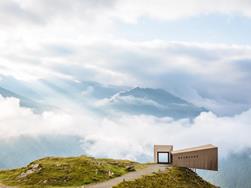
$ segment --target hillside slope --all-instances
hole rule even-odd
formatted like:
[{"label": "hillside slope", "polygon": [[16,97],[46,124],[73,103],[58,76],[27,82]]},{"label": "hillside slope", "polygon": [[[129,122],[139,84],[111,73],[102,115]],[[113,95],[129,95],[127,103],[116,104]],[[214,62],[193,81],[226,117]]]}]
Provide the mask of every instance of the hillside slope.
[{"label": "hillside slope", "polygon": [[[139,172],[143,171],[150,165],[124,160],[102,159],[96,159],[91,157],[81,156],[79,157],[71,157],[65,158],[53,157],[49,157],[34,161],[25,167],[17,169],[0,171],[0,183],[8,186],[29,187],[75,187],[93,183],[102,182],[120,176],[130,172],[139,170]],[[163,172],[159,172],[154,175],[150,174],[134,181],[123,182],[116,186],[116,188],[135,188],[139,187],[156,188],[168,187],[201,188],[212,188],[216,187],[201,179],[197,174],[186,168],[169,167],[169,169]]]},{"label": "hillside slope", "polygon": [[141,187],[148,188],[215,188],[217,187],[207,182],[197,175],[196,173],[189,169],[180,167],[172,167],[170,168],[164,172],[156,173],[153,175],[148,175],[134,181],[125,181],[114,187],[115,188],[143,188]]},{"label": "hillside slope", "polygon": [[126,160],[100,159],[97,159],[90,157],[83,156],[79,157],[71,157],[65,158],[53,157],[49,157],[38,160],[31,163],[25,167],[17,169],[10,170],[0,171],[0,183],[11,186],[32,186],[36,185],[36,187],[55,186],[80,186],[86,184],[98,182],[107,180],[115,177],[120,176],[128,172],[133,171],[144,166],[144,165],[134,162]]}]

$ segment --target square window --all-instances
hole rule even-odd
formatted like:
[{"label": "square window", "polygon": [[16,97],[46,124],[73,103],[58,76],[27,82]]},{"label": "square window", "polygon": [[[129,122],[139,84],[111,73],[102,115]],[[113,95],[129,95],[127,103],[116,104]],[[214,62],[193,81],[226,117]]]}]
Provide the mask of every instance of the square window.
[{"label": "square window", "polygon": [[159,152],[157,153],[158,157],[157,155],[158,159],[158,163],[170,163],[169,154],[169,152]]}]

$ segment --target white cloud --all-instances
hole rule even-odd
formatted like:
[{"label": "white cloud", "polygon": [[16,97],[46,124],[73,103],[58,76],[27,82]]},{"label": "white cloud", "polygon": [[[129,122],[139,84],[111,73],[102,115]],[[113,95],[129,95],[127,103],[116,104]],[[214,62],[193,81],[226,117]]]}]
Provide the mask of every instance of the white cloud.
[{"label": "white cloud", "polygon": [[94,1],[82,0],[78,0],[71,2],[63,0],[57,0],[53,1],[45,0],[34,0],[36,1],[28,0],[21,1],[17,0],[4,0],[0,2],[1,16],[1,24],[11,25],[12,24],[32,24],[45,25],[56,20],[62,20],[60,19],[68,20],[72,18],[79,18],[79,20],[84,19],[90,21],[96,20],[96,19],[104,17],[103,14],[110,9],[113,3],[113,0],[105,0],[107,1],[100,0]]},{"label": "white cloud", "polygon": [[81,20],[85,19],[86,20],[95,21],[104,18],[113,21],[113,19],[119,19],[123,21],[135,23],[140,17],[149,17],[154,19],[167,20],[171,20],[185,18],[189,16],[194,16],[204,14],[216,13],[225,14],[237,14],[250,17],[251,16],[250,11],[251,4],[249,0],[212,0],[208,1],[194,0],[140,0],[136,1],[130,0],[98,0],[94,1],[82,0],[78,0],[71,2],[63,0],[54,0],[53,2],[46,0],[34,0],[36,1],[26,0],[22,1],[16,0],[4,0],[0,2],[1,12],[1,24],[14,24],[20,22],[36,24],[46,24],[57,19],[72,19],[72,17],[78,18]]},{"label": "white cloud", "polygon": [[[198,57],[195,57],[189,54],[189,48],[194,47],[194,44],[163,44],[164,48],[162,51],[161,44],[150,42],[135,43],[124,41],[115,41],[114,30],[116,27],[116,19],[121,18],[124,20],[132,20],[136,21],[140,16],[148,16],[159,19],[170,19],[189,16],[209,12],[240,12],[243,14],[250,13],[244,10],[250,10],[250,3],[244,0],[238,1],[234,0],[206,1],[191,0],[183,1],[164,0],[150,1],[113,0],[104,1],[100,0],[96,1],[82,1],[78,0],[71,2],[60,0],[51,1],[45,0],[37,0],[33,1],[29,0],[22,1],[14,0],[3,0],[0,4],[0,49],[1,53],[0,68],[0,73],[5,74],[12,75],[18,78],[27,80],[53,76],[63,76],[54,69],[61,64],[76,65],[74,64],[82,65],[82,67],[100,80],[110,81],[112,80],[121,84],[127,82],[135,83],[135,75],[113,68],[124,66],[122,58],[127,57],[125,53],[129,51],[139,61],[154,60],[154,68],[151,61],[141,72],[150,73],[153,71],[161,73],[164,70],[187,69],[197,73],[206,75],[216,79],[215,74],[219,75],[223,69],[229,72],[228,77],[224,81],[232,79],[239,76],[239,74],[231,74],[233,70],[224,63],[218,60],[207,65],[207,69],[204,69],[204,64],[199,63]],[[205,47],[202,49],[211,51],[217,58],[219,54],[217,45],[215,50]],[[240,58],[240,55],[246,53],[236,49],[239,53],[236,58]],[[165,66],[160,66],[159,60],[165,62]],[[172,51],[171,45],[174,45],[174,51]],[[165,49],[168,49],[172,54],[168,53]],[[233,50],[230,50],[226,55],[230,54]],[[178,54],[173,57],[173,52]],[[58,48],[64,48],[67,50],[61,50]],[[236,57],[232,53],[231,58]],[[140,61],[139,66],[144,64]],[[203,45],[198,45],[199,49]],[[176,50],[180,47],[181,51]],[[133,58],[129,61],[135,61]],[[171,60],[176,63],[170,63]],[[182,51],[183,47],[186,52]]]},{"label": "white cloud", "polygon": [[[118,158],[127,156],[134,159],[145,153],[151,159],[153,144],[173,144],[177,148],[189,147],[204,144],[211,143],[219,146],[221,158],[229,152],[239,152],[250,146],[250,142],[248,138],[248,133],[245,131],[250,131],[250,125],[249,127],[250,119],[246,116],[250,116],[250,110],[233,118],[227,117],[220,118],[211,113],[203,113],[192,123],[186,122],[188,121],[180,122],[171,121],[168,119],[161,119],[153,117],[143,116],[124,116],[117,121],[107,119],[99,126],[94,134],[87,135],[86,139],[95,142],[90,147],[88,151],[91,154],[100,156],[105,155],[109,157],[118,157]],[[243,136],[233,139],[235,135],[241,135]]]},{"label": "white cloud", "polygon": [[208,1],[194,0],[143,0],[134,1],[132,0],[118,0],[115,6],[115,11],[113,15],[114,17],[118,17],[123,20],[128,22],[135,23],[139,18],[144,17],[149,17],[153,19],[162,20],[172,20],[183,19],[191,16],[204,15],[215,13],[222,14],[237,14],[250,17],[251,16],[250,11],[251,4],[249,0],[212,0]]},{"label": "white cloud", "polygon": [[151,160],[152,155],[152,148],[154,144],[173,144],[175,148],[189,147],[204,144],[211,143],[219,146],[221,157],[226,155],[230,152],[238,152],[251,147],[251,142],[249,138],[251,118],[251,109],[233,117],[218,117],[211,112],[203,113],[192,122],[186,120],[174,121],[169,118],[158,118],[151,116],[135,116],[125,115],[110,117],[96,117],[85,112],[77,110],[66,113],[60,112],[46,112],[42,114],[34,114],[31,110],[19,106],[17,98],[6,98],[0,97],[0,108],[1,112],[0,121],[0,134],[1,140],[6,140],[16,138],[20,136],[35,137],[43,135],[48,135],[53,137],[66,136],[74,136],[83,138],[83,142],[91,143],[83,148],[88,155],[118,158],[127,158],[135,160],[139,159],[144,156]]},{"label": "white cloud", "polygon": [[57,45],[49,40],[41,41],[36,37],[36,42],[28,43],[22,41],[17,46],[13,43],[0,46],[0,66],[0,74],[5,75],[10,75],[22,80],[43,79],[53,79],[53,77],[57,77],[75,80],[91,80],[108,84],[164,88],[171,92],[200,106],[203,106],[220,114],[226,115],[238,113],[249,108],[251,103],[248,93],[251,92],[248,84],[251,80],[249,63],[251,58],[251,47],[243,45],[203,44],[196,43],[174,42],[155,41],[135,42],[124,40],[105,39],[99,40],[92,39],[84,40],[76,40],[61,42]]},{"label": "white cloud", "polygon": [[164,109],[169,108],[165,106],[154,101],[149,99],[136,97],[132,96],[122,96],[118,93],[119,94],[116,94],[110,98],[106,98],[99,100],[95,102],[95,106],[98,107],[113,105],[121,105],[125,104],[134,105],[152,106],[156,107],[160,109]]}]

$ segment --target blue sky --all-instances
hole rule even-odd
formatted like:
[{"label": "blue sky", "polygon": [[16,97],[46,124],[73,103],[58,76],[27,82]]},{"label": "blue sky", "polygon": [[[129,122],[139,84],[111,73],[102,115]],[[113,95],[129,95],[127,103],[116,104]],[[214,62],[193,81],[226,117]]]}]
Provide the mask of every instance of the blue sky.
[{"label": "blue sky", "polygon": [[181,41],[192,42],[213,43],[232,44],[249,45],[251,42],[251,37],[249,36],[251,31],[251,19],[248,17],[241,16],[237,14],[217,14],[213,13],[215,14],[199,15],[193,16],[178,20],[171,20],[167,21],[145,18],[147,17],[140,18],[136,24],[127,24],[119,22],[117,28],[117,35],[133,40],[152,40],[156,39],[168,41]]}]

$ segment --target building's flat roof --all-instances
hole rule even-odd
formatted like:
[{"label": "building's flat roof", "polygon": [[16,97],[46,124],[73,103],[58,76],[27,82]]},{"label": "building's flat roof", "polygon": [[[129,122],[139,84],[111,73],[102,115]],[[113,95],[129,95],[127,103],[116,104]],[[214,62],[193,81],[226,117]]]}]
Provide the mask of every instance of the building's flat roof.
[{"label": "building's flat roof", "polygon": [[154,145],[154,147],[173,147],[173,145]]},{"label": "building's flat roof", "polygon": [[172,153],[176,154],[177,153],[182,153],[195,151],[202,150],[210,149],[217,148],[217,147],[211,144],[207,144],[209,145],[204,145],[196,147],[195,147],[184,149],[172,151]]}]

